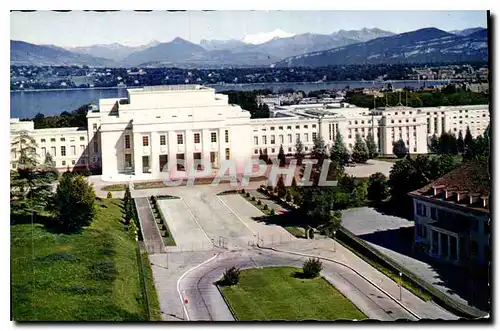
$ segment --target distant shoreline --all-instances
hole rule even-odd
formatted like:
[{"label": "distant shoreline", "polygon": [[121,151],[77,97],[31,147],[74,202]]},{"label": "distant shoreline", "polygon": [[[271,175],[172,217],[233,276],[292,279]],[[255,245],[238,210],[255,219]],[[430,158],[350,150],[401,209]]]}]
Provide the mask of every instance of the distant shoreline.
[{"label": "distant shoreline", "polygon": [[[397,83],[408,82],[415,83],[413,82],[424,83],[460,82],[464,80],[458,79],[452,79],[450,80],[394,80],[378,81],[362,80],[340,81],[312,82],[277,82],[255,83],[241,83],[207,84],[203,85],[209,87],[218,86],[222,87],[227,86],[227,87],[236,86],[246,86],[273,85],[284,85],[288,84],[305,85],[311,85],[318,84],[316,85],[327,84],[338,84],[345,83],[346,85],[360,83],[386,84],[390,83],[392,84]],[[120,87],[114,86],[112,87],[100,87],[78,88],[49,89],[37,89],[15,90],[10,90],[11,94],[13,92],[17,93],[26,92],[46,92],[59,91],[100,90],[137,88],[141,88],[145,86],[132,86]]]}]

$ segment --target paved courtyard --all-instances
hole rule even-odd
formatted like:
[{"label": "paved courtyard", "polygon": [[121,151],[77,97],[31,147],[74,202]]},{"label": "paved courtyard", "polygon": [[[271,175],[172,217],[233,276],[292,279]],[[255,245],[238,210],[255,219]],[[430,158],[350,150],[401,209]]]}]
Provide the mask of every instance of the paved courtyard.
[{"label": "paved courtyard", "polygon": [[376,172],[380,172],[387,176],[389,176],[393,163],[384,161],[376,160],[368,160],[366,164],[357,164],[353,167],[346,167],[345,170],[346,173],[355,177],[368,177]]}]

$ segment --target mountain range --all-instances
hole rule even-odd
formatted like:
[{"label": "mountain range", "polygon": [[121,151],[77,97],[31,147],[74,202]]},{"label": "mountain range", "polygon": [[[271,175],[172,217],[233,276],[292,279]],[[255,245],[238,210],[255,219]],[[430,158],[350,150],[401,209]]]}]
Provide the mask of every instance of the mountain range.
[{"label": "mountain range", "polygon": [[284,67],[293,66],[318,66],[334,64],[383,63],[410,62],[452,61],[459,59],[487,59],[487,29],[476,28],[447,32],[433,28],[429,28],[400,34],[396,34],[375,28],[371,29],[365,28],[359,30],[342,30],[329,34],[317,34],[307,33],[294,35],[278,30],[266,34],[249,36],[240,40],[201,40],[199,45],[178,37],[170,42],[161,43],[156,41],[137,47],[125,46],[118,43],[64,49],[55,45],[36,45],[20,41],[11,40],[11,65],[79,65],[117,67],[139,67],[137,66],[204,68],[268,66]]}]

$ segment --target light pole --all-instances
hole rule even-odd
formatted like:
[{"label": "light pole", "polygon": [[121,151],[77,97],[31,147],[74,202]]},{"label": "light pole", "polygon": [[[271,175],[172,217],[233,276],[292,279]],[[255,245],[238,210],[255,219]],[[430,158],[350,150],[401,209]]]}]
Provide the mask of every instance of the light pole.
[{"label": "light pole", "polygon": [[399,272],[400,282],[399,281],[400,296],[399,300],[402,301],[402,272]]},{"label": "light pole", "polygon": [[336,230],[333,231],[334,239],[334,243],[333,241],[334,247],[334,252],[336,252],[336,241],[335,243],[336,239]]}]

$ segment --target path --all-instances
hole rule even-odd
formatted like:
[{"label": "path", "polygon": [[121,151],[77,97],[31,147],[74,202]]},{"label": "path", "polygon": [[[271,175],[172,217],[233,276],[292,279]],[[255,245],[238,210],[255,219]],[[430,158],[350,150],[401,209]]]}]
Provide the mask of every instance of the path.
[{"label": "path", "polygon": [[136,205],[140,223],[145,246],[148,253],[150,254],[161,253],[165,253],[165,248],[164,243],[156,224],[151,209],[149,202],[147,198],[135,198]]}]

